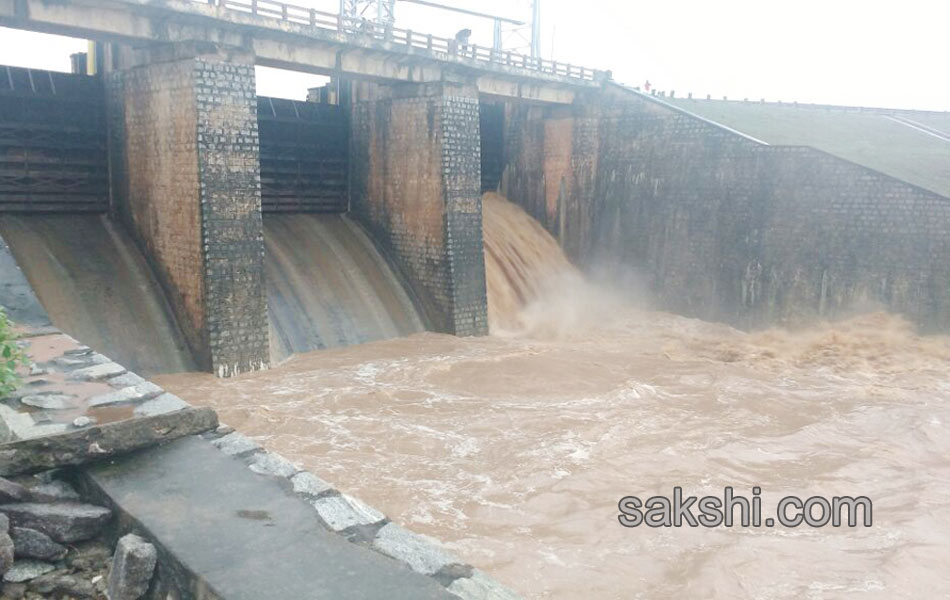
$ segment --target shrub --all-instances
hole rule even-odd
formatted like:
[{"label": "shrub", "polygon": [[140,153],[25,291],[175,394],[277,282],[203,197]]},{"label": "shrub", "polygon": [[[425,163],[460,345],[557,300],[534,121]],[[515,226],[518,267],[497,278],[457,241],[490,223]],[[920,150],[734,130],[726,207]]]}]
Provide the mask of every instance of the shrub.
[{"label": "shrub", "polygon": [[0,396],[4,396],[14,391],[21,381],[20,377],[17,371],[18,366],[28,364],[28,360],[23,350],[16,342],[17,335],[13,331],[12,324],[2,307],[0,307]]}]

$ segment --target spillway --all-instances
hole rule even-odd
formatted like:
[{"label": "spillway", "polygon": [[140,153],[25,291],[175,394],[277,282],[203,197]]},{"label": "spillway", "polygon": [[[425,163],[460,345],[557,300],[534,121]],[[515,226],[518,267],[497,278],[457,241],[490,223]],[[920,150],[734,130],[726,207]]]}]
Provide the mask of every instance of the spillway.
[{"label": "spillway", "polygon": [[269,214],[264,216],[265,258],[271,360],[276,362],[292,354],[403,336],[424,330],[423,321],[410,296],[392,269],[365,232],[346,216],[337,214],[309,214],[277,215]]},{"label": "spillway", "polygon": [[533,303],[557,293],[565,284],[580,282],[581,275],[564,254],[557,241],[533,218],[520,207],[495,192],[483,193],[483,231],[488,313],[491,333],[523,329],[523,309]]},{"label": "spillway", "polygon": [[144,258],[128,235],[103,215],[71,215],[4,215],[0,220],[0,232],[55,326],[91,347],[141,374],[171,373],[195,370],[196,366],[162,289]]}]

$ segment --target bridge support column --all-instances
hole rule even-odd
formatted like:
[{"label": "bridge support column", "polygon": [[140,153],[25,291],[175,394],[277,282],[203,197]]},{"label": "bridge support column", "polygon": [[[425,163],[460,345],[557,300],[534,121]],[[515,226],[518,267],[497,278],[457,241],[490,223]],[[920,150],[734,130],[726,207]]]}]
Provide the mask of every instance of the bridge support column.
[{"label": "bridge support column", "polygon": [[401,84],[375,87],[376,98],[355,101],[352,108],[351,132],[351,208],[395,259],[414,290],[432,327],[439,331],[459,335],[485,335],[488,329],[483,247],[480,178],[479,106],[477,91],[473,85],[446,82],[434,84]]},{"label": "bridge support column", "polygon": [[268,360],[268,335],[263,274],[263,236],[261,216],[258,133],[254,68],[251,62],[211,54],[156,61],[107,74],[110,135],[110,166],[113,182],[113,212],[130,227],[165,288],[174,312],[200,364],[222,377],[266,367]]}]

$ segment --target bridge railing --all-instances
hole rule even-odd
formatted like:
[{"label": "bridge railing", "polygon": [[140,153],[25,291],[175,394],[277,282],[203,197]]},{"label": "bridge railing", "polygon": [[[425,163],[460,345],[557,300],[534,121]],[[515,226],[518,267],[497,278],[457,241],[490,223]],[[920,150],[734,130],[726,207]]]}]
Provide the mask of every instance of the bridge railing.
[{"label": "bridge railing", "polygon": [[461,44],[456,40],[389,26],[383,26],[370,21],[271,0],[194,0],[240,12],[252,14],[339,32],[368,39],[436,52],[444,53],[454,57],[467,58],[492,66],[507,66],[570,78],[591,81],[608,78],[605,72],[565,63],[537,58],[517,53],[471,44]]}]

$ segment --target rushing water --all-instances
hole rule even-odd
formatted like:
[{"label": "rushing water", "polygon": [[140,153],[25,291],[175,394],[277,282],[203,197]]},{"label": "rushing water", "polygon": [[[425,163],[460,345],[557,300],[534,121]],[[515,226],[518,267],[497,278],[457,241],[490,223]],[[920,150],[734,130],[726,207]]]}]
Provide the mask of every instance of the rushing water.
[{"label": "rushing water", "polygon": [[354,344],[406,335],[424,330],[422,321],[410,298],[385,260],[362,229],[343,215],[266,215],[264,219],[265,248],[265,272],[268,288],[268,311],[272,360],[279,361],[293,353]]},{"label": "rushing water", "polygon": [[183,336],[165,299],[162,289],[144,258],[128,235],[103,215],[4,215],[0,220],[0,231],[54,325],[97,350],[120,361],[127,367],[145,375],[193,370],[195,366]]},{"label": "rushing water", "polygon": [[[223,420],[386,512],[395,521],[444,541],[451,550],[530,598],[851,598],[938,597],[950,589],[950,430],[950,338],[919,336],[899,317],[878,313],[795,332],[779,330],[744,333],[726,326],[626,306],[608,293],[586,286],[572,273],[548,282],[515,283],[518,291],[496,289],[500,282],[518,281],[516,264],[550,242],[538,228],[531,235],[509,218],[501,220],[516,231],[499,234],[491,199],[486,204],[486,238],[520,236],[520,243],[490,243],[486,260],[490,299],[510,298],[493,304],[494,330],[504,334],[464,339],[430,333],[297,356],[271,371],[223,380],[203,373],[162,377],[159,382],[192,402],[215,406]],[[720,495],[727,484],[747,495],[760,485],[766,513],[782,495],[868,495],[874,503],[872,528],[625,529],[617,522],[617,501],[624,495],[670,495],[677,485],[688,495]]]}]

